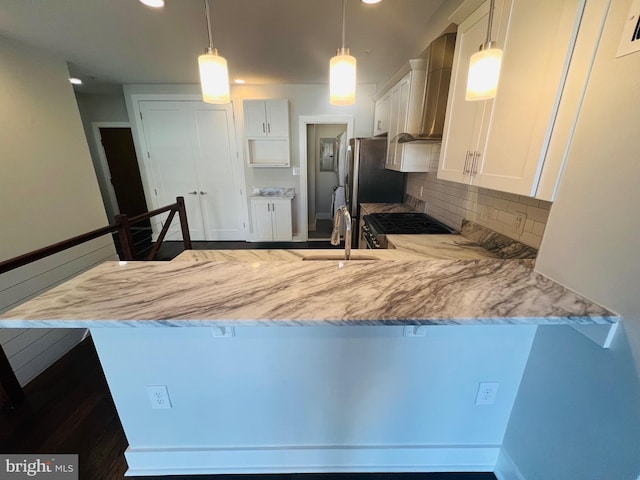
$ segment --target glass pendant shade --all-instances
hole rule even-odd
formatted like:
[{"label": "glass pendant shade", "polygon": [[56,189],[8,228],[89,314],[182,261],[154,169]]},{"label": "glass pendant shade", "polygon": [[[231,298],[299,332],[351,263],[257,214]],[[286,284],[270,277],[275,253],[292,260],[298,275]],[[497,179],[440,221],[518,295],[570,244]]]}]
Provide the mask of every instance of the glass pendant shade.
[{"label": "glass pendant shade", "polygon": [[207,103],[218,104],[223,104],[230,103],[230,93],[227,63],[224,57],[219,56],[215,48],[208,48],[204,54],[198,57],[201,85],[202,89],[203,101]]},{"label": "glass pendant shade", "polygon": [[465,99],[468,101],[483,100],[494,98],[496,96],[501,66],[503,51],[498,48],[488,48],[480,51],[471,56],[470,61]]},{"label": "glass pendant shade", "polygon": [[338,54],[330,59],[330,104],[339,106],[352,105],[355,103],[356,82],[356,58],[349,55],[349,48],[342,48],[338,50]]}]

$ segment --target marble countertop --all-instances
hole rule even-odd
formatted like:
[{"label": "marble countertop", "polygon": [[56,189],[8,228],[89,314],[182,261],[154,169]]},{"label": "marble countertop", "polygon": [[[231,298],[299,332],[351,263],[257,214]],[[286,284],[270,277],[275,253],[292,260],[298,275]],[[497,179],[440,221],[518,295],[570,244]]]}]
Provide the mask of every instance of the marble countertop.
[{"label": "marble countertop", "polygon": [[487,259],[481,260],[367,261],[345,261],[194,262],[106,262],[1,315],[0,326],[7,328],[138,327],[253,325],[383,325],[590,324],[615,324],[619,317],[533,271],[529,261]]},{"label": "marble countertop", "polygon": [[461,235],[409,235],[391,234],[386,236],[387,241],[390,249],[396,249],[405,253],[412,253],[419,256],[437,259],[466,259],[497,258],[497,256],[476,243],[469,240]]},{"label": "marble countertop", "polygon": [[[266,249],[244,250],[185,250],[171,261],[230,261],[253,262],[284,261],[310,261],[316,259],[324,259],[328,257],[332,259],[340,260],[344,258],[344,249]],[[416,252],[397,250],[365,250],[351,249],[351,261],[367,261],[414,260],[424,260],[425,256]]]},{"label": "marble countertop", "polygon": [[280,198],[284,198],[293,199],[295,196],[295,189],[292,187],[261,187],[257,188],[253,187],[248,197],[261,197]]},{"label": "marble countertop", "polygon": [[363,211],[360,215],[365,215],[375,213],[398,213],[417,212],[416,210],[408,205],[400,203],[361,203],[360,206]]}]

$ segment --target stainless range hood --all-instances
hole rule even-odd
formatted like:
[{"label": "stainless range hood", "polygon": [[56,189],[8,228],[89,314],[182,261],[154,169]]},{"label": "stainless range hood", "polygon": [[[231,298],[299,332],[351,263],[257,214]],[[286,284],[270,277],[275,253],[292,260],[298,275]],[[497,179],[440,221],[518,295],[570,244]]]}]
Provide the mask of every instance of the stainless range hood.
[{"label": "stainless range hood", "polygon": [[394,138],[398,143],[417,142],[440,142],[442,138],[449,86],[451,75],[456,37],[456,33],[449,33],[439,37],[430,44],[428,61],[426,86],[423,105],[421,127],[419,132],[404,132],[399,134]]}]

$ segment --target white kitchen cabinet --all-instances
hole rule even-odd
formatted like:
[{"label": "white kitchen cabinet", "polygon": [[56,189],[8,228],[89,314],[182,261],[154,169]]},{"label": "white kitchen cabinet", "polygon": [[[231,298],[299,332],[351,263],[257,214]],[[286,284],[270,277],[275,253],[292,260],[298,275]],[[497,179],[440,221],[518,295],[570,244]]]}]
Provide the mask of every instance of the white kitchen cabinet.
[{"label": "white kitchen cabinet", "polygon": [[284,99],[274,100],[243,100],[245,135],[247,142],[247,156],[249,166],[258,167],[288,167],[290,163],[289,119],[288,100]]},{"label": "white kitchen cabinet", "polygon": [[[537,196],[538,186],[546,164],[558,163],[549,157],[549,145],[553,140],[554,130],[563,134],[565,146],[571,137],[566,128],[558,129],[556,122],[559,113],[570,108],[577,109],[576,102],[563,101],[563,91],[569,74],[579,89],[584,88],[588,71],[584,59],[589,57],[597,43],[596,35],[578,30],[584,9],[584,0],[543,0],[535,2],[524,0],[496,0],[492,36],[503,49],[503,61],[497,96],[491,100],[468,102],[465,98],[469,59],[486,37],[489,3],[485,2],[462,21],[453,16],[452,20],[459,25],[438,176],[439,178],[527,196]],[[562,114],[563,122],[575,122],[576,115],[566,112]],[[574,57],[577,42],[585,43],[580,51],[581,60]],[[554,155],[565,155],[559,148],[554,150]],[[572,73],[573,64],[581,73]],[[555,176],[559,174],[560,168],[553,168]],[[546,200],[553,200],[549,196],[539,195]]]},{"label": "white kitchen cabinet", "polygon": [[252,197],[251,201],[254,241],[291,241],[293,236],[292,229],[292,198]]},{"label": "white kitchen cabinet", "polygon": [[397,143],[397,136],[401,133],[415,133],[419,131],[422,118],[422,112],[426,81],[426,73],[427,59],[415,59],[410,61],[410,70],[389,92],[389,103],[388,107],[389,115],[387,152],[385,168],[403,172],[428,172],[430,167],[432,146],[424,143]]},{"label": "white kitchen cabinet", "polygon": [[277,99],[273,100],[243,100],[244,111],[245,131],[247,138],[280,137],[289,137],[289,123],[288,100],[284,99]]},{"label": "white kitchen cabinet", "polygon": [[374,136],[377,136],[387,134],[389,130],[390,109],[391,97],[391,93],[390,91],[376,102],[374,110]]}]

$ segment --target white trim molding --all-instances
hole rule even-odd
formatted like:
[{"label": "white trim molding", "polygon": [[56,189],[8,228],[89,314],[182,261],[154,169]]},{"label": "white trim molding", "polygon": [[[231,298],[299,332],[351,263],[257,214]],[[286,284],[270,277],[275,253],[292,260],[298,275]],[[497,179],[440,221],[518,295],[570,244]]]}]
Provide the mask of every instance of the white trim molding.
[{"label": "white trim molding", "polygon": [[500,446],[419,446],[373,446],[247,447],[195,449],[168,448],[164,449],[128,448],[125,454],[129,467],[126,476],[225,474],[276,473],[369,472],[455,472],[473,471],[492,472],[500,450]]},{"label": "white trim molding", "polygon": [[497,460],[494,471],[495,476],[500,480],[526,480],[508,453],[504,448],[501,448]]}]

